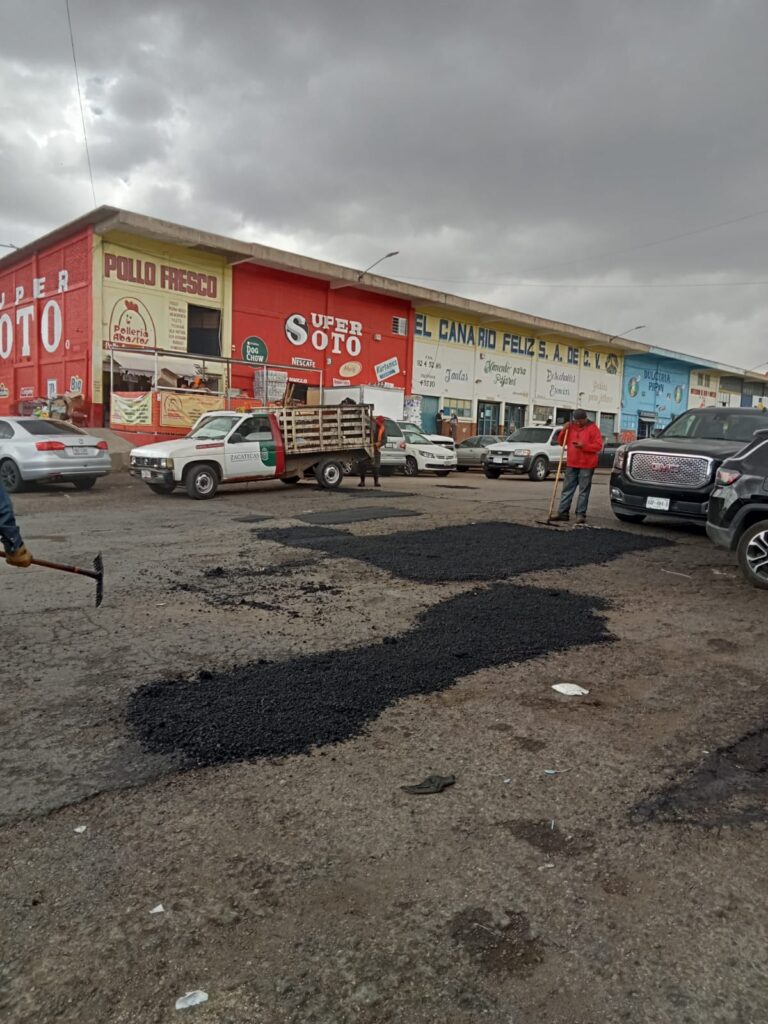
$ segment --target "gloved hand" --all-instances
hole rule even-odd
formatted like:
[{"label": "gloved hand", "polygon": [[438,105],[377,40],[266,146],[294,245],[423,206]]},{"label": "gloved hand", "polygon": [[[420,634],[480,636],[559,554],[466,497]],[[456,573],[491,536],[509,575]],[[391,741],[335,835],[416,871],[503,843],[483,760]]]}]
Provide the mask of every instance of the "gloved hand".
[{"label": "gloved hand", "polygon": [[25,568],[30,566],[32,562],[32,556],[24,544],[14,552],[6,554],[6,560],[8,564],[12,566]]}]

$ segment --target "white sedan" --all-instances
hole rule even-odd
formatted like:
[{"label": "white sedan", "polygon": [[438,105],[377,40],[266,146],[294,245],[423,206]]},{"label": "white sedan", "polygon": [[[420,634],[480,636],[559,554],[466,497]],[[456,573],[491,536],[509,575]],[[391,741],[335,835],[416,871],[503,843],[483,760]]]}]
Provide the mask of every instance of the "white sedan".
[{"label": "white sedan", "polygon": [[457,464],[455,449],[442,444],[437,444],[411,423],[401,421],[399,425],[403,431],[406,449],[406,462],[404,471],[407,476],[415,476],[420,472],[433,472],[439,476],[446,476],[451,472],[456,470]]}]

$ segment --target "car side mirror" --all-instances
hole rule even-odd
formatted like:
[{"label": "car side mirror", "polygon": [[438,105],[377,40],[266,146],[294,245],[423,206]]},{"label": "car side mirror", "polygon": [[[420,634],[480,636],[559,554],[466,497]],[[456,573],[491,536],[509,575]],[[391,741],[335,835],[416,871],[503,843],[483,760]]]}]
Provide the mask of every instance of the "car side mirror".
[{"label": "car side mirror", "polygon": [[244,443],[245,439],[240,433],[236,432],[231,435],[229,439],[229,444],[235,444]]},{"label": "car side mirror", "polygon": [[652,430],[651,435],[652,438],[656,438],[660,437],[662,433],[662,429],[660,428],[656,428]]}]

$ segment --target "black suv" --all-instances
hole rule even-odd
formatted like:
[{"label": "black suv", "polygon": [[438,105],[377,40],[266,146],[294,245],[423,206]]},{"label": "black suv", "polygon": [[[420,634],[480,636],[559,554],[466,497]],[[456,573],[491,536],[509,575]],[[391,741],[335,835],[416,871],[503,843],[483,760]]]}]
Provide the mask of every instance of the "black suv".
[{"label": "black suv", "polygon": [[757,432],[753,441],[733,457],[723,462],[717,473],[715,486],[710,498],[706,530],[711,540],[719,546],[736,551],[741,570],[748,581],[757,587],[768,589],[768,428]]},{"label": "black suv", "polygon": [[655,437],[621,446],[616,454],[610,482],[611,509],[619,520],[640,523],[650,514],[702,522],[706,520],[708,505],[718,467],[726,459],[734,455],[753,439],[754,432],[768,425],[768,410],[741,408],[708,407],[684,412]]}]

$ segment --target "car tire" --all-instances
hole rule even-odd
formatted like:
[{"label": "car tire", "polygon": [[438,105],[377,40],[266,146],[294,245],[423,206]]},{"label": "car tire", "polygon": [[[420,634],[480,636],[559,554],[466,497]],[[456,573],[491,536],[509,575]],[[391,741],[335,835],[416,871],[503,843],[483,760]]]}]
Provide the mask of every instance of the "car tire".
[{"label": "car tire", "polygon": [[19,468],[12,459],[5,459],[0,464],[0,481],[5,488],[10,493],[18,493],[24,490],[25,484]]},{"label": "car tire", "polygon": [[762,589],[768,589],[768,520],[764,520],[754,524],[742,534],[737,547],[737,555],[740,568],[745,578],[752,586]]},{"label": "car tire", "polygon": [[458,465],[456,468],[458,472],[468,472],[470,467],[465,465]]},{"label": "car tire", "polygon": [[280,477],[280,481],[286,485],[294,485],[299,483],[300,479],[300,475],[294,475],[292,476],[286,476]]},{"label": "car tire", "polygon": [[192,467],[185,476],[185,487],[189,496],[197,500],[207,500],[212,498],[216,495],[219,485],[219,478],[218,471],[213,464],[199,464]]},{"label": "car tire", "polygon": [[317,464],[314,471],[318,485],[323,489],[333,490],[339,487],[343,479],[343,470],[342,463],[338,460],[328,458],[323,460]]},{"label": "car tire", "polygon": [[172,483],[152,483],[148,484],[149,489],[154,493],[160,495],[169,495],[174,491],[177,485],[175,481]]},{"label": "car tire", "polygon": [[416,459],[413,456],[407,455],[404,468],[404,474],[407,476],[414,477],[418,475],[419,469]]},{"label": "car tire", "polygon": [[97,481],[97,477],[86,477],[84,478],[80,478],[72,481],[75,488],[80,491],[87,491],[93,489]]},{"label": "car tire", "polygon": [[529,479],[536,482],[541,482],[547,479],[549,475],[549,463],[547,457],[540,456],[535,458],[528,472]]},{"label": "car tire", "polygon": [[501,470],[494,467],[490,467],[486,465],[484,467],[484,471],[486,478],[491,479],[498,479],[501,474]]},{"label": "car tire", "polygon": [[626,513],[614,511],[614,515],[620,522],[639,524],[645,521],[646,516],[643,514],[638,514]]},{"label": "car tire", "polygon": [[449,476],[451,471],[436,471],[435,474],[438,477],[445,477]]}]

